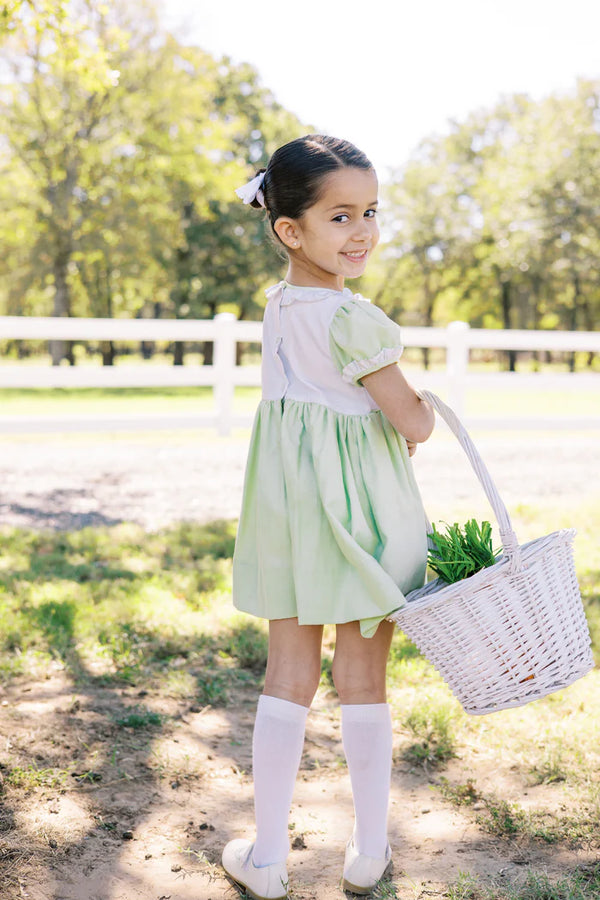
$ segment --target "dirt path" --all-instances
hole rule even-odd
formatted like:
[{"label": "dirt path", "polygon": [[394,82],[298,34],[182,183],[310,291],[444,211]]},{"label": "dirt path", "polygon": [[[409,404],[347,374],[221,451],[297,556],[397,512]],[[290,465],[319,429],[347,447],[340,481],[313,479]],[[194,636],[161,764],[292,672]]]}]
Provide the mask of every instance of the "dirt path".
[{"label": "dirt path", "polygon": [[[0,519],[4,524],[37,528],[68,529],[94,525],[110,525],[125,520],[136,522],[151,530],[184,519],[199,521],[238,517],[248,442],[247,432],[231,439],[219,438],[208,432],[192,434],[158,433],[144,437],[98,436],[5,439],[0,448]],[[494,479],[508,509],[524,504],[564,506],[586,496],[600,469],[600,440],[597,431],[576,434],[524,432],[518,435],[483,433],[473,438]],[[430,516],[452,516],[455,507],[475,504],[487,512],[486,501],[464,454],[454,437],[441,425],[433,438],[419,449],[413,462]]]},{"label": "dirt path", "polygon": [[[235,900],[237,893],[219,869],[220,852],[228,839],[247,834],[252,820],[250,753],[255,698],[252,692],[240,692],[225,709],[195,709],[171,703],[169,724],[153,734],[117,731],[111,723],[139,697],[139,688],[118,690],[96,686],[77,691],[61,671],[40,683],[13,685],[7,690],[1,715],[5,741],[14,756],[26,751],[45,765],[77,761],[76,773],[87,773],[87,778],[69,778],[67,785],[37,789],[12,806],[13,789],[7,787],[5,812],[0,824],[5,867],[4,900]],[[474,776],[479,788],[519,797],[524,793],[520,777],[498,772],[494,760],[479,759],[474,771],[466,761],[456,760],[440,773],[411,767],[396,753],[392,782],[390,839],[395,852],[394,892],[383,895],[404,900],[444,896],[446,887],[466,871],[488,882],[517,879],[528,866],[558,878],[579,864],[591,862],[594,854],[490,837],[477,825],[477,809],[457,810],[444,801],[437,786],[441,777],[461,783]],[[320,694],[310,714],[304,754],[291,815],[289,873],[293,900],[339,900],[343,849],[353,822],[349,779],[342,758],[338,710],[335,698]]]},{"label": "dirt path", "polygon": [[[77,763],[76,771],[61,785],[49,785],[27,793],[5,785],[0,822],[0,898],[8,900],[232,900],[238,895],[217,866],[226,840],[247,834],[253,816],[250,765],[251,733],[256,699],[254,691],[239,690],[225,708],[196,708],[180,701],[161,701],[158,711],[169,716],[163,727],[143,732],[115,727],[115,720],[138,701],[151,708],[159,701],[137,687],[115,688],[99,682],[80,687],[58,666],[39,682],[14,682],[3,692],[0,714],[1,755],[55,769]],[[180,519],[208,520],[238,515],[248,436],[230,440],[180,435],[163,437],[54,439],[43,444],[22,439],[6,441],[0,453],[1,519],[5,524],[57,529],[135,521],[152,530]],[[592,858],[588,852],[492,838],[477,823],[477,810],[452,808],[436,787],[441,774],[411,767],[395,754],[389,836],[395,851],[394,896],[403,900],[444,896],[445,886],[464,872],[495,880],[514,879],[528,866],[557,877]],[[333,900],[341,897],[340,879],[344,845],[351,827],[352,807],[347,772],[343,764],[336,698],[320,693],[309,718],[306,746],[292,812],[290,876],[294,900]],[[592,502],[600,460],[600,444],[595,433],[575,435],[482,436],[477,443],[510,510],[522,503],[555,510],[575,508],[586,495]],[[415,465],[431,517],[450,517],[455,509],[488,510],[455,439],[443,434],[418,452]],[[441,775],[461,784],[473,776],[479,788],[521,799],[525,789],[520,774],[498,769],[494,758],[454,760]],[[532,803],[544,793],[543,785],[529,796]]]}]

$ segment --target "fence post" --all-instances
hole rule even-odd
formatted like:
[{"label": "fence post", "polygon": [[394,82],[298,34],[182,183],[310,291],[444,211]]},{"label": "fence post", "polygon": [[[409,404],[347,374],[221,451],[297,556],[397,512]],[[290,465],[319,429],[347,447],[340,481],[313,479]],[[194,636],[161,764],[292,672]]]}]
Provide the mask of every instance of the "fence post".
[{"label": "fence post", "polygon": [[449,389],[449,395],[448,400],[449,404],[459,418],[464,415],[465,397],[465,384],[469,359],[469,323],[461,321],[453,321],[447,327],[448,338],[446,364]]},{"label": "fence post", "polygon": [[234,313],[219,313],[214,317],[215,327],[214,352],[213,359],[213,394],[217,423],[217,430],[220,435],[227,436],[231,430],[231,424],[234,390],[234,374],[236,362],[236,341],[233,331],[233,326],[236,321]]}]

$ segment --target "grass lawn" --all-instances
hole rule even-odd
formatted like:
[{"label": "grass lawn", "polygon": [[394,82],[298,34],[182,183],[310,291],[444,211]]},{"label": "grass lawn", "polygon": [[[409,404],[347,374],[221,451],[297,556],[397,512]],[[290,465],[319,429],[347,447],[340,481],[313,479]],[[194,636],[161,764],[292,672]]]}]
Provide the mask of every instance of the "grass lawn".
[{"label": "grass lawn", "polygon": [[[52,388],[0,389],[0,408],[3,415],[21,415],[36,416],[65,415],[82,413],[115,414],[133,411],[140,413],[171,412],[209,413],[213,406],[213,392],[211,387],[167,387],[159,389],[153,388]],[[238,387],[235,392],[235,410],[236,414],[252,413],[258,402],[261,391],[257,388]]]},{"label": "grass lawn", "polygon": [[[175,412],[195,414],[212,412],[213,394],[211,387],[166,387],[162,388],[35,388],[20,389],[0,388],[0,410],[2,415],[46,416],[84,413],[113,414],[130,412],[145,413]],[[466,394],[465,415],[472,417],[522,417],[525,421],[535,410],[535,415],[550,417],[556,414],[600,420],[600,391],[548,390],[526,386],[510,390],[506,388],[485,390],[474,385]],[[233,412],[237,415],[253,414],[260,398],[260,389],[255,387],[236,387]],[[407,377],[418,384],[420,369],[408,366],[406,370]],[[443,399],[447,399],[444,390],[435,388]]]}]

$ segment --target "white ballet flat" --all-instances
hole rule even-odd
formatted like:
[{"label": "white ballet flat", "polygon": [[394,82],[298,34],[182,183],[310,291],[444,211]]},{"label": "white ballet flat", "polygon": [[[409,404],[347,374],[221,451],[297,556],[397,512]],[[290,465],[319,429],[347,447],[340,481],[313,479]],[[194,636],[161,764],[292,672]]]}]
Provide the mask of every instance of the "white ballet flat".
[{"label": "white ballet flat", "polygon": [[288,876],[285,862],[259,867],[255,866],[252,859],[253,843],[244,839],[236,839],[231,841],[225,846],[222,856],[222,865],[228,875],[246,890],[247,895],[255,900],[285,900],[288,896],[287,888],[288,882]]},{"label": "white ballet flat", "polygon": [[385,856],[379,858],[371,857],[358,853],[354,845],[354,837],[347,843],[343,875],[343,890],[364,896],[372,892],[391,865],[391,847],[387,846]]}]

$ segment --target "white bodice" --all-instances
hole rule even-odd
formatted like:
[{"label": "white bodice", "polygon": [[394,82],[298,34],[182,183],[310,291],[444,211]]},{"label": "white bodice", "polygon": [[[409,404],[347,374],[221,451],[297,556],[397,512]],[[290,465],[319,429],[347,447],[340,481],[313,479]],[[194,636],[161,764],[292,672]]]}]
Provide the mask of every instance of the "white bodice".
[{"label": "white bodice", "polygon": [[342,291],[313,287],[300,287],[281,282],[267,291],[268,301],[264,315],[262,361],[262,395],[264,400],[286,399],[318,403],[344,414],[365,414],[379,408],[366,389],[347,380],[342,374],[332,358],[329,335],[332,321],[340,306],[356,296],[347,288]]}]

